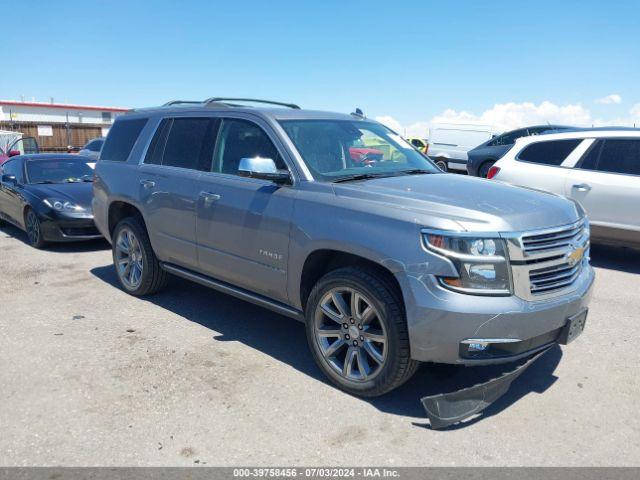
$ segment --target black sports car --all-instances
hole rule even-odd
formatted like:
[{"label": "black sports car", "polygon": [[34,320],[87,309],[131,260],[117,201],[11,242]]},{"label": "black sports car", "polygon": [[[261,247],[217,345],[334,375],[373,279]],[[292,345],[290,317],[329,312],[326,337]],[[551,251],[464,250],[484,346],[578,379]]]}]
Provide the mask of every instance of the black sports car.
[{"label": "black sports car", "polygon": [[40,249],[48,242],[60,242],[96,239],[102,237],[95,226],[91,207],[93,172],[91,159],[77,155],[61,154],[36,154],[14,156],[0,166],[0,219],[9,222],[26,231],[31,245]]}]

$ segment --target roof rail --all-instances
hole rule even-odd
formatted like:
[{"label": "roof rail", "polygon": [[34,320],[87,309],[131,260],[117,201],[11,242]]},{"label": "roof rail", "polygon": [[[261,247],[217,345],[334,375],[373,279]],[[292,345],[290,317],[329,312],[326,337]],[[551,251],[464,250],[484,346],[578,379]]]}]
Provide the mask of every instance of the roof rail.
[{"label": "roof rail", "polygon": [[200,101],[182,100],[174,100],[167,102],[161,106],[169,106],[183,104],[201,104],[204,102]]},{"label": "roof rail", "polygon": [[286,103],[274,101],[246,98],[235,98],[215,97],[211,97],[202,102],[206,106],[214,104],[226,104],[230,106],[238,106],[232,104],[226,103],[237,101],[243,102],[260,103],[280,106],[287,107],[293,109],[301,109],[298,105],[290,103]]}]

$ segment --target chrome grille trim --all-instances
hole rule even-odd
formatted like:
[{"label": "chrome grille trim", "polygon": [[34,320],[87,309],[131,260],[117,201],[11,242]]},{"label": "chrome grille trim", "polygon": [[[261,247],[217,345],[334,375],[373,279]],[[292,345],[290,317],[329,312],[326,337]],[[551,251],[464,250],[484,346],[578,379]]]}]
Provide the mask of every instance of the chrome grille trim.
[{"label": "chrome grille trim", "polygon": [[[520,298],[531,301],[543,300],[559,296],[568,293],[573,289],[576,281],[589,261],[589,235],[588,222],[585,217],[578,221],[568,225],[532,232],[522,232],[505,236],[512,267],[514,293]],[[569,256],[576,248],[583,248],[584,252],[582,260],[572,266]]]}]

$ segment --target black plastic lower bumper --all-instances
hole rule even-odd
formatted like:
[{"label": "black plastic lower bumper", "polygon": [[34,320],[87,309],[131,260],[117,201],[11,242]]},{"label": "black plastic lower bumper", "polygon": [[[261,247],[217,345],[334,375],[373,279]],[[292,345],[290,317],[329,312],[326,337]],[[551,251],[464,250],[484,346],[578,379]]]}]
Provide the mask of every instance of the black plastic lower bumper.
[{"label": "black plastic lower bumper", "polygon": [[421,400],[430,421],[431,428],[436,429],[444,428],[466,419],[480,412],[490,405],[507,392],[512,382],[516,379],[531,365],[548,351],[550,347],[534,355],[525,362],[514,369],[484,383],[450,393],[436,395],[424,397]]},{"label": "black plastic lower bumper", "polygon": [[79,241],[91,240],[103,238],[99,231],[98,231],[92,218],[80,218],[78,219],[49,219],[41,220],[41,226],[43,237],[46,241],[56,242]]}]

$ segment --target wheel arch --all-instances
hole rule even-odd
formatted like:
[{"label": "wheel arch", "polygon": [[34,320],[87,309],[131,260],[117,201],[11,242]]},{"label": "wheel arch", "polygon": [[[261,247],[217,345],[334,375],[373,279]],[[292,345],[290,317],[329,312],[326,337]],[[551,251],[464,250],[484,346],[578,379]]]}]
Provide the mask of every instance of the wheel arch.
[{"label": "wheel arch", "polygon": [[107,226],[110,238],[111,238],[117,224],[123,219],[129,217],[137,217],[142,221],[146,229],[146,224],[142,213],[140,209],[132,203],[125,200],[115,200],[109,204],[107,219]]},{"label": "wheel arch", "polygon": [[376,273],[383,282],[397,293],[399,299],[404,303],[404,299],[400,285],[394,273],[386,266],[373,259],[357,254],[330,248],[319,248],[312,251],[306,256],[301,272],[298,293],[298,300],[303,311],[305,310],[307,301],[310,293],[314,286],[321,277],[334,270],[345,267],[359,267]]}]

